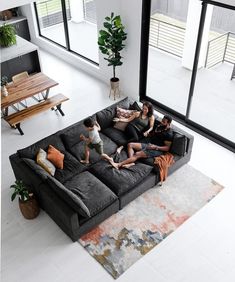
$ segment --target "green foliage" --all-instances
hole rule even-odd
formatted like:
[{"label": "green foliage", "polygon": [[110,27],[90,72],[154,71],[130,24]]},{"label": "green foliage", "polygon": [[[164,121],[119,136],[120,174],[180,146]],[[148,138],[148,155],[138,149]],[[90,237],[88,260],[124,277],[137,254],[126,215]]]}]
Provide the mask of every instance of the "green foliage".
[{"label": "green foliage", "polygon": [[11,201],[13,201],[16,197],[18,195],[21,201],[25,202],[26,201],[30,198],[29,192],[26,187],[22,180],[17,180],[16,179],[15,184],[11,185],[10,188],[14,189],[14,191],[12,195],[11,196]]},{"label": "green foliage", "polygon": [[108,57],[103,58],[108,61],[108,66],[113,66],[113,76],[115,79],[115,67],[118,66],[122,65],[122,61],[121,60],[122,58],[120,52],[125,46],[123,42],[127,37],[127,33],[124,32],[124,26],[122,25],[121,18],[118,14],[118,16],[114,16],[114,13],[111,13],[111,17],[106,17],[105,20],[106,20],[103,25],[105,29],[100,30],[99,33],[98,42],[99,48],[102,53]]},{"label": "green foliage", "polygon": [[8,47],[12,45],[16,44],[16,40],[15,29],[13,25],[7,24],[9,25],[5,24],[4,25],[0,27],[0,45],[4,47]]},{"label": "green foliage", "polygon": [[6,86],[8,82],[8,77],[6,76],[2,76],[1,79],[1,86]]}]

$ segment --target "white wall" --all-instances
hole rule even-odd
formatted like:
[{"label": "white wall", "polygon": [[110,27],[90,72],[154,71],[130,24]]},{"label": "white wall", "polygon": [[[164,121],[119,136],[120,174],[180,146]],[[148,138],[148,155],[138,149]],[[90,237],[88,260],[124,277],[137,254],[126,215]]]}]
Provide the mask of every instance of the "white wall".
[{"label": "white wall", "polygon": [[22,6],[23,5],[36,1],[34,0],[0,0],[0,11],[3,11],[4,10],[13,8]]},{"label": "white wall", "polygon": [[122,54],[124,58],[123,61],[124,62],[121,68],[121,77],[120,75],[121,83],[121,88],[125,95],[130,96],[138,100],[139,98],[139,82],[140,60],[140,54],[141,32],[141,28],[142,6],[142,0],[121,0],[121,16],[124,24],[126,28],[127,36],[126,46]]}]

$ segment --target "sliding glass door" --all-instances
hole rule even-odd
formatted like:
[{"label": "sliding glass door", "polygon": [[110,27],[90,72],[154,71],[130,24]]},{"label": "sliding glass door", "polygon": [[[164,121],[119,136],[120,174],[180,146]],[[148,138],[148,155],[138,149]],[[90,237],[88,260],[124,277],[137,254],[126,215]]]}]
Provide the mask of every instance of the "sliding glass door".
[{"label": "sliding glass door", "polygon": [[235,152],[235,130],[233,130],[235,122],[235,8],[222,3],[217,6],[208,3],[217,1],[203,0],[186,0],[182,1],[170,0],[146,0],[143,6],[142,41],[140,89],[140,98],[152,101],[159,110],[171,114],[178,120]]},{"label": "sliding glass door", "polygon": [[98,65],[98,46],[97,42],[98,38],[96,19],[96,8],[94,0],[40,0],[35,3],[35,8],[39,31],[39,35],[65,48],[69,51],[75,53],[84,58]]}]

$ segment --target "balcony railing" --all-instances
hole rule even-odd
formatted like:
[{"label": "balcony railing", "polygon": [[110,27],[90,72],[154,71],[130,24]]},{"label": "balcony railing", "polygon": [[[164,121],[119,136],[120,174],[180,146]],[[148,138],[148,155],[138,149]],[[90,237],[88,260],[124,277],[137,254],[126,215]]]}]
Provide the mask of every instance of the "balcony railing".
[{"label": "balcony railing", "polygon": [[[44,28],[58,24],[63,22],[63,16],[62,11],[61,0],[47,0],[45,1],[40,1],[36,2],[37,9],[41,25]],[[89,22],[96,23],[96,11],[95,4],[94,0],[83,0],[83,6],[84,20]],[[66,10],[67,20],[70,20],[71,18],[70,0],[65,0],[66,6]]]},{"label": "balcony railing", "polygon": [[152,17],[151,16],[150,23],[150,30],[149,45],[151,46],[180,57],[182,57],[184,45],[185,29],[186,28],[182,27],[156,19]]},{"label": "balcony railing", "polygon": [[209,41],[208,44],[205,66],[206,68],[210,68],[221,62],[227,62],[235,64],[235,33],[229,32],[226,33],[221,35]]}]

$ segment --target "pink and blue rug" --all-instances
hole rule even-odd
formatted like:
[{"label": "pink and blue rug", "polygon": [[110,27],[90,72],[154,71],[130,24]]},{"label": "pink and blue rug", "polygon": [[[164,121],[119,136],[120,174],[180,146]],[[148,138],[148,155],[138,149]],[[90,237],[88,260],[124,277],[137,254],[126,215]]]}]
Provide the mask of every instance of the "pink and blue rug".
[{"label": "pink and blue rug", "polygon": [[222,186],[187,164],[168,177],[162,187],[156,186],[137,198],[120,211],[109,218],[87,234],[80,238],[79,243],[116,279],[139,259],[156,246],[190,217],[218,194],[223,188]]}]

